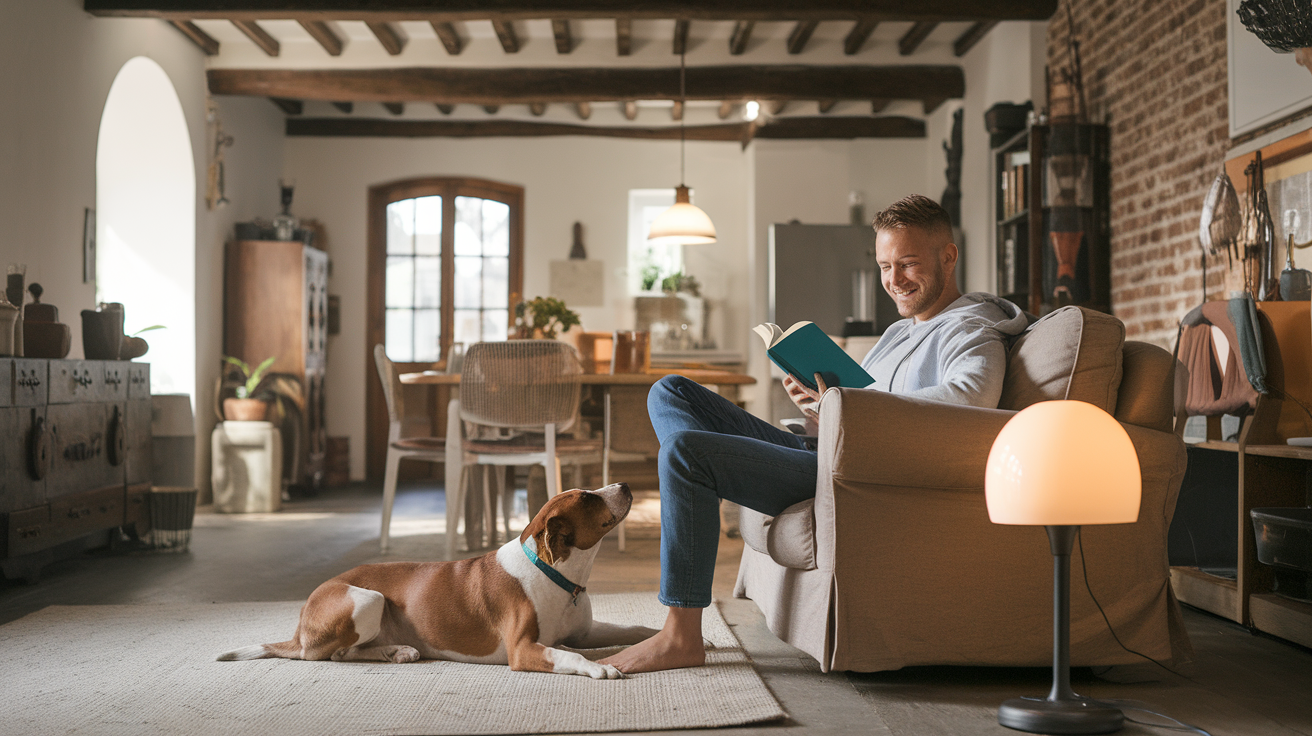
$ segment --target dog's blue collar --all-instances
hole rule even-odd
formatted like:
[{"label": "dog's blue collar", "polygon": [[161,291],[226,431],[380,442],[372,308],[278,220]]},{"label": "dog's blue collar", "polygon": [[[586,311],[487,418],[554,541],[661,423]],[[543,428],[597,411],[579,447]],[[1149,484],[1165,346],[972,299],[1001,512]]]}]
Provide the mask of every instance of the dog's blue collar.
[{"label": "dog's blue collar", "polygon": [[522,541],[521,546],[528,559],[554,583],[571,595],[573,603],[576,607],[579,594],[586,592],[586,588],[570,581],[558,571],[540,559],[536,554],[526,543]]}]

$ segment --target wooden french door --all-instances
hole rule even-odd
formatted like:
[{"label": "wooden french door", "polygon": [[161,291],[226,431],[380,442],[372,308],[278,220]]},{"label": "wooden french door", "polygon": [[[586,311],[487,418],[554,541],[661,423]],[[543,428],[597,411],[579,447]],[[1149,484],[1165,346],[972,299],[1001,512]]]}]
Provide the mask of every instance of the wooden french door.
[{"label": "wooden french door", "polygon": [[[374,345],[382,343],[401,373],[443,367],[453,343],[505,338],[523,291],[523,187],[480,179],[432,177],[392,182],[371,187],[368,194],[366,368],[366,470],[369,478],[381,478],[384,473],[388,424],[386,405],[373,358]],[[424,387],[407,387],[407,407],[419,401],[430,406],[431,434],[440,435],[445,427],[445,398]]]}]

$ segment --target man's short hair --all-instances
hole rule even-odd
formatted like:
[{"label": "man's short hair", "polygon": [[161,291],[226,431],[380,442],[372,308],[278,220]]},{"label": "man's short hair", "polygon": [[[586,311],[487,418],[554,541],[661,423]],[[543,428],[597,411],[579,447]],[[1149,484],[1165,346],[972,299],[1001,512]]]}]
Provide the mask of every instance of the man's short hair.
[{"label": "man's short hair", "polygon": [[951,238],[951,221],[947,212],[940,204],[925,196],[913,193],[893,203],[875,215],[872,224],[876,232],[888,229],[904,229],[910,227],[916,227],[929,232],[941,231],[946,237]]}]

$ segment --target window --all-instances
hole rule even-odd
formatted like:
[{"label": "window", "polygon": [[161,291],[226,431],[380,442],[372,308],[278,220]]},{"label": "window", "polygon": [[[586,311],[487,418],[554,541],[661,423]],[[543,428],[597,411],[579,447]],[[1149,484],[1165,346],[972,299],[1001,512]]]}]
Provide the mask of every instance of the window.
[{"label": "window", "polygon": [[522,292],[522,188],[478,180],[460,179],[422,179],[374,187],[370,194],[370,303],[372,315],[369,345],[382,341],[391,360],[398,363],[434,363],[443,359],[452,344],[505,339],[509,330],[512,303]]},{"label": "window", "polygon": [[628,277],[630,293],[659,290],[661,280],[683,270],[683,250],[681,245],[650,244],[647,238],[652,221],[675,203],[675,191],[671,189],[636,189],[629,191],[628,264]]}]

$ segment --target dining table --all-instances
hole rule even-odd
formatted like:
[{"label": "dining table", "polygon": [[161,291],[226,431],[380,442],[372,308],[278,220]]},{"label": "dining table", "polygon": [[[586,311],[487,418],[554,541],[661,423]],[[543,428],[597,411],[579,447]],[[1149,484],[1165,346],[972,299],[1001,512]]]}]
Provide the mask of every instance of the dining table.
[{"label": "dining table", "polygon": [[[738,387],[757,383],[756,379],[751,375],[729,371],[703,368],[649,368],[641,372],[617,373],[583,373],[580,377],[581,385],[601,387],[603,398],[602,456],[602,485],[609,484],[610,471],[611,403],[611,388],[617,386],[651,386],[667,375],[680,375],[712,388],[736,402]],[[448,386],[452,389],[447,409],[446,438],[459,438],[463,436],[460,418],[458,389],[461,374],[430,370],[400,374],[399,381],[406,385]],[[448,441],[445,446],[444,478],[445,488],[453,488],[460,482],[463,460],[462,443]],[[473,518],[466,518],[466,535],[471,549],[475,543],[471,535]],[[624,529],[622,524],[618,535],[620,552],[625,550]],[[490,538],[495,540],[495,515],[488,525]],[[468,509],[470,516],[483,513],[480,509]],[[481,517],[477,524],[479,531],[472,536],[482,536]]]}]

